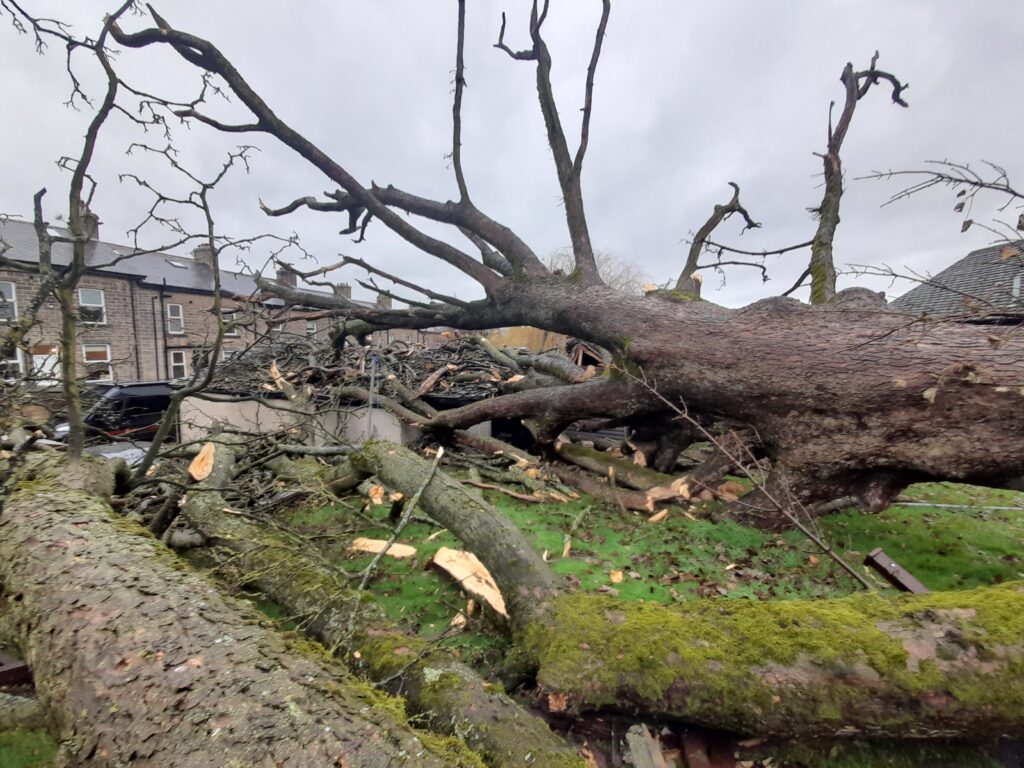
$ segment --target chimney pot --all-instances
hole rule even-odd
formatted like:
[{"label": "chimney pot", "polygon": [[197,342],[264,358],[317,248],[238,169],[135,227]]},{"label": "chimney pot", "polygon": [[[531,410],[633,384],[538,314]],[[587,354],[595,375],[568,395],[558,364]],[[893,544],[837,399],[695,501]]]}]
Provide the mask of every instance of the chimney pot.
[{"label": "chimney pot", "polygon": [[336,291],[337,295],[347,299],[352,299],[352,289],[350,283],[339,283],[336,287]]}]

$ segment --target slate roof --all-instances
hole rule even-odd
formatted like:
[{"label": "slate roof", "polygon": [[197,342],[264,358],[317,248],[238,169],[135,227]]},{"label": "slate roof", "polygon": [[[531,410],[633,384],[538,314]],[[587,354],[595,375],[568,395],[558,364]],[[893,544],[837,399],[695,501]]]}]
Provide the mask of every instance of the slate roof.
[{"label": "slate roof", "polygon": [[[213,293],[213,271],[211,266],[188,257],[162,253],[146,253],[132,256],[133,247],[94,240],[86,245],[86,263],[89,268],[104,273],[128,277],[148,286],[208,293]],[[38,264],[38,240],[32,222],[9,220],[0,222],[0,238],[11,247],[4,255],[8,260]],[[259,292],[252,276],[221,269],[220,274],[222,292],[242,298]],[[56,267],[69,264],[72,249],[70,243],[53,243],[52,262]],[[49,229],[55,235],[70,237],[69,229],[50,225]],[[271,299],[265,302],[272,305],[284,303],[279,299]],[[305,292],[320,293],[316,289],[302,288]]]},{"label": "slate roof", "polygon": [[971,252],[967,256],[891,302],[890,307],[900,311],[933,316],[960,316],[972,314],[989,316],[1024,316],[1024,240],[1013,243],[996,245]]}]

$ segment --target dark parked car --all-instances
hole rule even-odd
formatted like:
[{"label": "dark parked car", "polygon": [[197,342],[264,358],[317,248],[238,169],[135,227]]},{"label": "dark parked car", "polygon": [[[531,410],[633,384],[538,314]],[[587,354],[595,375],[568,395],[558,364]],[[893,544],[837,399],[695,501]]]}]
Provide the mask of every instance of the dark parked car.
[{"label": "dark parked car", "polygon": [[[94,403],[86,412],[83,419],[90,433],[101,432],[112,435],[136,438],[150,438],[156,433],[159,423],[169,406],[172,387],[169,381],[115,383],[100,393]],[[67,436],[69,428],[66,422],[56,426],[56,435],[62,439]]]}]

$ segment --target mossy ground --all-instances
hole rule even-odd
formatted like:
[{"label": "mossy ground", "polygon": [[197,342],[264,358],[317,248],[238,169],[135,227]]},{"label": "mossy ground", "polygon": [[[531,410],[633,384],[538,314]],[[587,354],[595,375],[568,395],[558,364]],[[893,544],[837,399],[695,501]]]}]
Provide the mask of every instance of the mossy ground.
[{"label": "mossy ground", "polygon": [[0,765],[4,768],[40,768],[52,765],[57,753],[57,745],[46,731],[40,730],[26,730],[20,729],[13,731],[0,731]]}]

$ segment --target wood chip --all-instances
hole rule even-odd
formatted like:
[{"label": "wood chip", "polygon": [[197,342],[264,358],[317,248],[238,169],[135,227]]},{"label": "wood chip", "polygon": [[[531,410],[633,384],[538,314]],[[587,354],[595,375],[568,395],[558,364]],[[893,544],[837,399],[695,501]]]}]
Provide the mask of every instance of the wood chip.
[{"label": "wood chip", "polygon": [[504,599],[489,572],[473,553],[441,547],[434,556],[432,563],[446,572],[457,582],[464,591],[478,599],[486,602],[502,617],[508,617]]},{"label": "wood chip", "polygon": [[367,495],[370,500],[376,507],[383,503],[384,496],[386,491],[381,485],[372,485]]},{"label": "wood chip", "polygon": [[664,520],[668,515],[669,510],[665,508],[656,513],[647,519],[649,523],[658,523]]},{"label": "wood chip", "polygon": [[614,584],[620,583],[623,581],[624,577],[623,571],[619,570],[612,570],[609,575],[610,581]]},{"label": "wood chip", "polygon": [[[352,541],[349,547],[350,550],[375,554],[381,552],[388,543],[384,540],[372,539],[360,537]],[[417,552],[416,548],[408,545],[395,542],[389,547],[386,553],[389,556],[399,559],[403,559],[415,556]]]},{"label": "wood chip", "polygon": [[213,469],[216,449],[215,444],[211,442],[206,442],[202,448],[189,465],[188,472],[189,478],[194,482],[200,482],[208,478]]},{"label": "wood chip", "polygon": [[564,693],[549,693],[546,697],[546,708],[549,713],[560,713],[566,711],[568,704],[568,696]]}]

